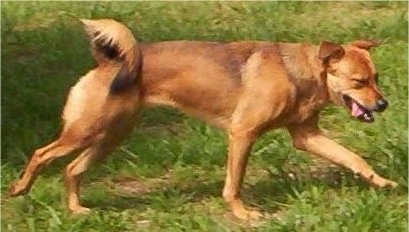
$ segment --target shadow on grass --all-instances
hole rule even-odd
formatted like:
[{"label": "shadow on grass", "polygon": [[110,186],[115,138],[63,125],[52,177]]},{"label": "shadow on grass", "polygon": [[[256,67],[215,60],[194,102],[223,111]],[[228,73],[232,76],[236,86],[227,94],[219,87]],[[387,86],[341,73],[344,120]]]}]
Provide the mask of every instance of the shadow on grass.
[{"label": "shadow on grass", "polygon": [[142,197],[137,195],[133,196],[124,196],[114,195],[112,196],[107,198],[102,201],[100,200],[89,199],[84,201],[84,205],[87,207],[104,210],[117,211],[122,211],[127,209],[142,210],[140,211],[146,210],[146,208],[150,205],[150,201],[142,196]]},{"label": "shadow on grass", "polygon": [[[223,180],[213,180],[203,182],[197,181],[193,181],[189,183],[184,183],[184,186],[176,186],[174,182],[163,184],[154,187],[149,190],[138,193],[126,193],[115,190],[111,191],[109,190],[105,191],[104,189],[95,196],[95,187],[89,187],[86,192],[92,192],[92,194],[86,194],[84,205],[88,207],[106,210],[120,211],[130,209],[144,210],[149,207],[164,210],[171,210],[175,207],[180,206],[186,203],[200,203],[212,198],[218,198],[222,199],[222,193],[224,182]],[[311,184],[311,180],[295,180],[290,183],[280,179],[267,179],[263,178],[255,184],[242,186],[242,197],[246,205],[254,206],[262,210],[271,211],[277,210],[279,205],[287,203],[288,195],[295,195],[294,191],[302,192],[307,190]],[[266,199],[279,203],[272,206],[265,206]],[[340,186],[327,186],[331,188],[339,188]]]},{"label": "shadow on grass", "polygon": [[[87,207],[96,208],[104,210],[121,211],[131,209],[142,211],[148,208],[164,211],[171,211],[188,203],[202,203],[209,199],[216,198],[222,199],[223,180],[210,180],[206,181],[194,181],[178,186],[174,182],[163,183],[148,190],[137,193],[119,193],[115,191],[108,191],[96,198],[89,198],[84,202]],[[253,184],[245,184],[241,190],[243,200],[247,206],[254,207],[269,213],[274,213],[280,210],[281,206],[289,204],[290,197],[294,198],[298,198],[300,193],[311,190],[312,186],[317,186],[326,190],[336,190],[337,193],[343,188],[356,186],[359,192],[366,191],[370,188],[369,184],[361,180],[357,179],[351,174],[343,172],[337,172],[318,177],[307,177],[307,176],[291,179],[287,177],[275,177],[267,176],[260,179]],[[388,191],[398,195],[403,195],[407,194],[405,190],[400,188],[396,189],[378,190],[381,192]]]}]

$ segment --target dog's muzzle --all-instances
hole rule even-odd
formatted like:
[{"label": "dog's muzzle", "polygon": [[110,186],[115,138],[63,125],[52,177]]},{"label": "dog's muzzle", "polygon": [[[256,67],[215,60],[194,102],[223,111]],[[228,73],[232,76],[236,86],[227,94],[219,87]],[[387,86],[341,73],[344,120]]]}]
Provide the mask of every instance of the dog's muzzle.
[{"label": "dog's muzzle", "polygon": [[375,118],[372,112],[382,112],[387,108],[389,104],[387,100],[383,99],[381,99],[376,102],[376,106],[372,109],[367,108],[360,104],[359,102],[347,95],[343,95],[343,99],[345,103],[351,111],[351,115],[355,118],[368,123],[374,122]]}]

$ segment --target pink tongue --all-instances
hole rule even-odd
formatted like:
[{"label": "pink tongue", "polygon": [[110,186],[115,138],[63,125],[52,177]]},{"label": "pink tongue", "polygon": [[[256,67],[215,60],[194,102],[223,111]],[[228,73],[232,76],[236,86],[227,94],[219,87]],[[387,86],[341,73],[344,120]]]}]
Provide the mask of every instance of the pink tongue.
[{"label": "pink tongue", "polygon": [[357,117],[358,117],[364,114],[365,113],[357,103],[353,101],[352,104],[351,108],[351,112],[352,116]]}]

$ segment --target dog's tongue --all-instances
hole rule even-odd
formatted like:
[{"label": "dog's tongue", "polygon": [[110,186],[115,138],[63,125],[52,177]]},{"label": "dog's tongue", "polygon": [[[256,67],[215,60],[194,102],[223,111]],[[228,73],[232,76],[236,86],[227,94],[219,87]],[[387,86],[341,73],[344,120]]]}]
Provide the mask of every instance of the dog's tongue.
[{"label": "dog's tongue", "polygon": [[351,111],[352,116],[357,117],[359,117],[365,114],[364,110],[355,102],[353,101],[352,100]]}]

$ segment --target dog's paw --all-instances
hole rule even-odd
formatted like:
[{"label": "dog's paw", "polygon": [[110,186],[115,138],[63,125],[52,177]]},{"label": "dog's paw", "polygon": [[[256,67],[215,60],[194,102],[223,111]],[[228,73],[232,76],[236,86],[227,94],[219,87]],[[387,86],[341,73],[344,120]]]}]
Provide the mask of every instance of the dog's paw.
[{"label": "dog's paw", "polygon": [[396,188],[398,185],[398,183],[393,181],[387,180],[386,182],[382,187],[382,188],[387,187]]},{"label": "dog's paw", "polygon": [[77,206],[75,207],[70,208],[71,213],[74,215],[86,215],[90,213],[92,211],[88,208],[80,206]]},{"label": "dog's paw", "polygon": [[243,202],[239,199],[236,199],[229,202],[231,209],[232,212],[235,217],[242,220],[249,221],[256,221],[262,218],[262,214],[259,211],[255,210],[247,210],[244,206]]},{"label": "dog's paw", "polygon": [[27,188],[23,188],[19,183],[20,182],[13,182],[10,186],[8,192],[9,196],[14,197],[26,194],[28,192]]},{"label": "dog's paw", "polygon": [[248,219],[253,220],[259,220],[263,217],[262,213],[258,212],[260,211],[254,210],[249,210],[248,213]]},{"label": "dog's paw", "polygon": [[260,220],[263,216],[259,211],[255,210],[237,209],[238,210],[233,210],[233,215],[238,218],[242,220],[249,221],[256,221]]},{"label": "dog's paw", "polygon": [[395,182],[378,176],[377,178],[373,178],[371,182],[376,186],[380,188],[390,187],[391,188],[396,188],[398,185],[399,184]]}]

